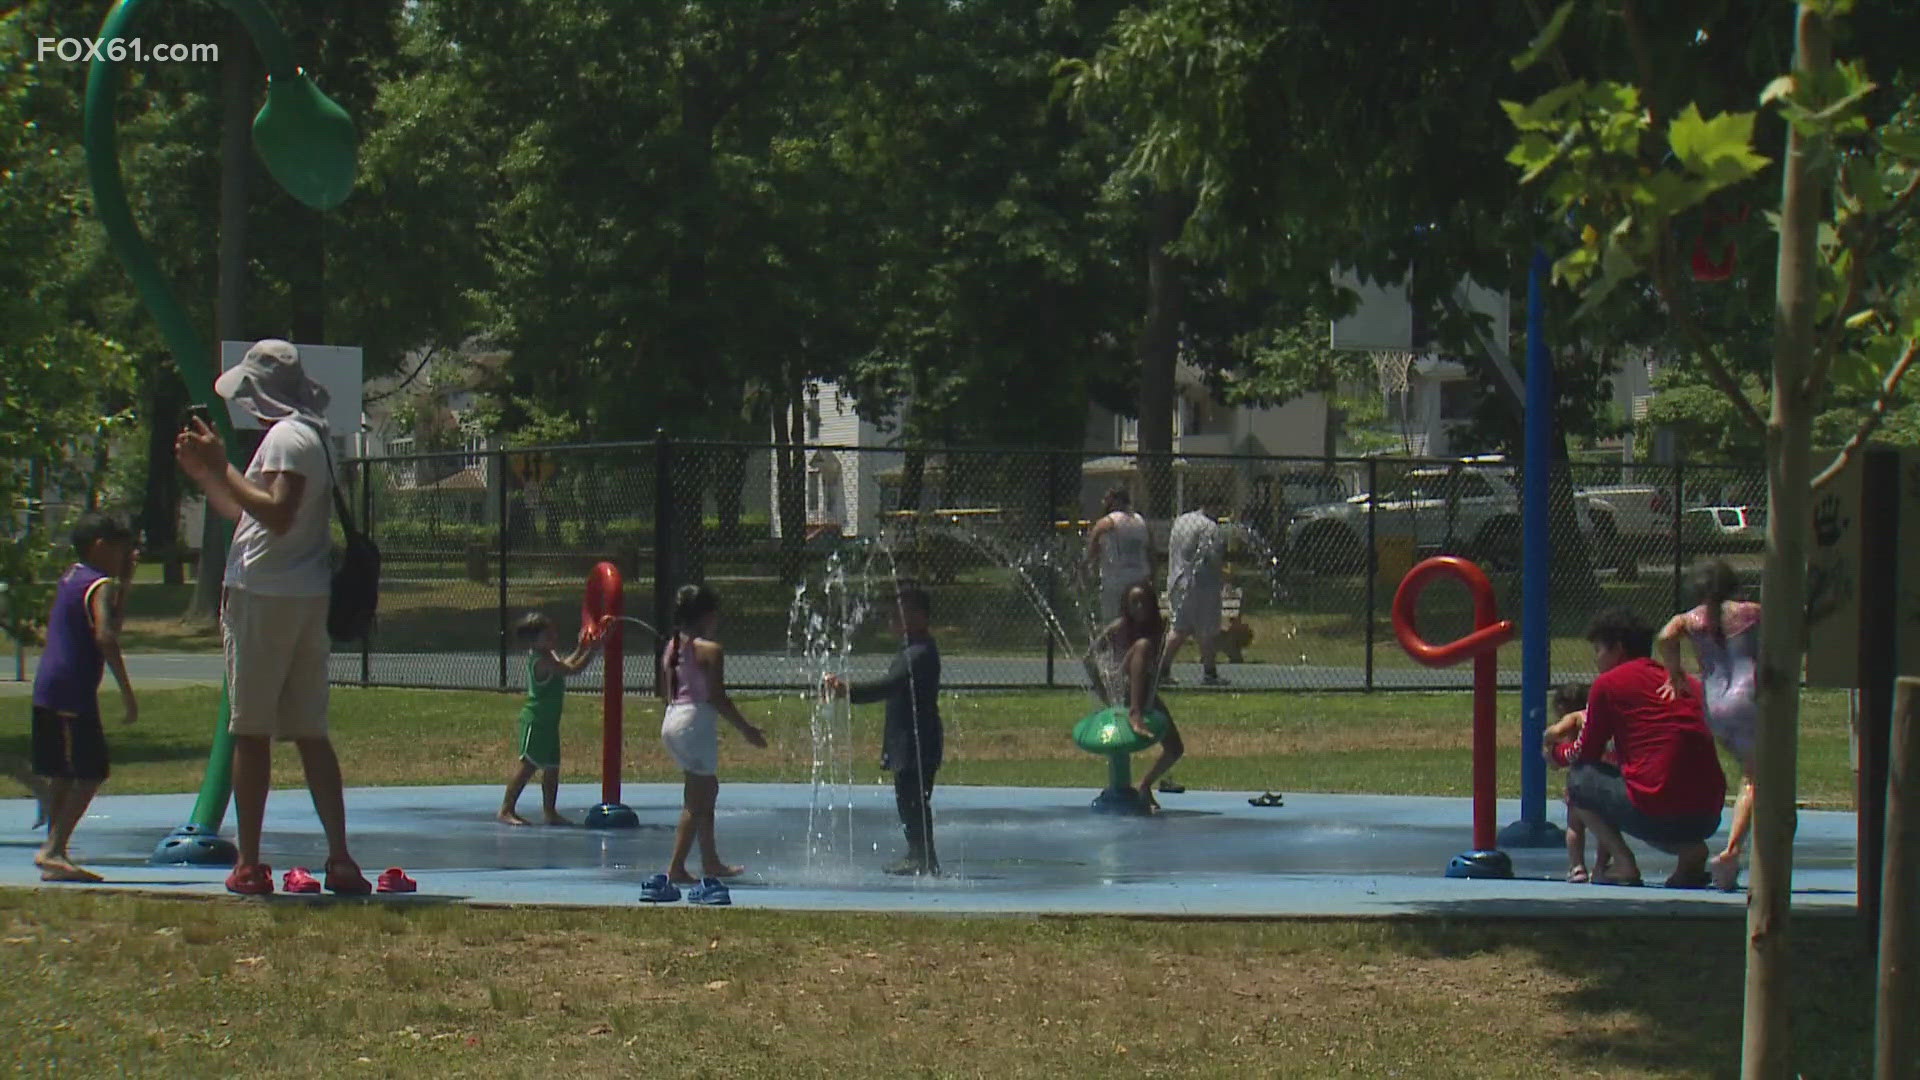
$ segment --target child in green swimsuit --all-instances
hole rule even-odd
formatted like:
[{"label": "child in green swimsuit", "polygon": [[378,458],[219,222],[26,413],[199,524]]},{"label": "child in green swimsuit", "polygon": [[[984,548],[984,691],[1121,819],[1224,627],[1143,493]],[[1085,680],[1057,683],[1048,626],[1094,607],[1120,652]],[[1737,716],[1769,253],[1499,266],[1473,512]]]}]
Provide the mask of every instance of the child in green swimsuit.
[{"label": "child in green swimsuit", "polygon": [[527,647],[527,697],[520,714],[518,734],[519,763],[509,779],[497,820],[507,825],[524,826],[530,823],[517,814],[517,801],[536,769],[542,771],[543,821],[549,825],[572,825],[556,808],[559,780],[560,748],[559,722],[564,702],[566,677],[583,669],[599,646],[599,634],[583,628],[574,654],[563,658],[556,653],[556,632],[549,618],[539,613],[529,613],[516,628],[516,640]]}]

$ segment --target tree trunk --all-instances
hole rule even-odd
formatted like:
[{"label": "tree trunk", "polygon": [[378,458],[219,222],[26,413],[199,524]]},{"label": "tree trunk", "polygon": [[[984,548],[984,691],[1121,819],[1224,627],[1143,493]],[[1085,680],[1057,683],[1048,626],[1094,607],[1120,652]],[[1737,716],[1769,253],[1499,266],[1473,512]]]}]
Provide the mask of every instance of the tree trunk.
[{"label": "tree trunk", "polygon": [[897,509],[911,512],[921,510],[926,461],[926,451],[916,438],[906,447],[902,469],[902,476]]},{"label": "tree trunk", "polygon": [[804,563],[805,521],[805,454],[803,448],[806,431],[805,402],[805,378],[794,376],[786,393],[783,412],[776,413],[776,449],[778,489],[776,499],[780,528],[780,573],[783,583],[792,584],[799,580]]},{"label": "tree trunk", "polygon": [[[255,74],[252,45],[243,32],[230,20],[223,45],[222,96],[221,183],[219,197],[219,246],[213,367],[219,370],[219,342],[237,338],[241,332],[248,267],[246,255],[246,220],[248,180],[252,166],[251,129]],[[201,547],[195,588],[186,618],[191,622],[209,623],[215,618],[224,577],[226,525],[209,505],[204,512]]]},{"label": "tree trunk", "polygon": [[172,446],[177,423],[185,403],[184,387],[173,366],[162,356],[159,363],[147,363],[146,414],[149,420],[148,429],[146,477],[140,514],[140,528],[149,551],[164,555],[162,580],[169,586],[183,583],[183,567],[178,555],[179,471],[174,461]]},{"label": "tree trunk", "polygon": [[1170,518],[1175,495],[1172,474],[1172,439],[1179,337],[1184,297],[1181,261],[1168,248],[1180,238],[1191,206],[1184,193],[1163,191],[1153,194],[1148,217],[1148,304],[1136,351],[1140,367],[1138,410],[1138,443],[1145,485],[1143,511],[1149,518]]},{"label": "tree trunk", "polygon": [[109,461],[110,447],[106,428],[98,426],[94,434],[92,458],[87,479],[86,507],[89,512],[97,511]]},{"label": "tree trunk", "polygon": [[297,245],[290,254],[292,261],[288,268],[291,308],[291,333],[295,342],[326,344],[325,221],[320,211],[301,206],[294,211],[303,226],[297,231],[307,239],[307,243]]},{"label": "tree trunk", "polygon": [[[1779,235],[1772,410],[1766,434],[1769,477],[1769,522],[1762,586],[1767,617],[1763,619],[1758,690],[1760,708],[1748,919],[1742,1073],[1746,1080],[1769,1080],[1791,1076],[1789,928],[1793,849],[1796,823],[1797,726],[1806,619],[1804,603],[1811,493],[1811,402],[1806,399],[1805,379],[1815,344],[1815,308],[1818,295],[1816,243],[1824,196],[1817,170],[1824,146],[1797,129],[1790,129],[1784,166]],[[1828,27],[1805,4],[1798,9],[1795,72],[1803,80],[1831,66]]]},{"label": "tree trunk", "polygon": [[700,582],[705,580],[705,561],[708,532],[705,525],[705,505],[712,463],[712,449],[707,447],[683,445],[675,450],[673,483],[675,495],[673,553],[675,580],[686,582]]},{"label": "tree trunk", "polygon": [[737,543],[741,542],[742,520],[744,509],[744,493],[750,461],[750,451],[745,448],[726,447],[719,450],[714,465],[714,493],[716,505],[717,529],[721,543]]},{"label": "tree trunk", "polygon": [[1338,454],[1338,444],[1343,433],[1346,417],[1345,411],[1332,403],[1333,392],[1326,392],[1328,400],[1322,440],[1322,456],[1330,468]]}]

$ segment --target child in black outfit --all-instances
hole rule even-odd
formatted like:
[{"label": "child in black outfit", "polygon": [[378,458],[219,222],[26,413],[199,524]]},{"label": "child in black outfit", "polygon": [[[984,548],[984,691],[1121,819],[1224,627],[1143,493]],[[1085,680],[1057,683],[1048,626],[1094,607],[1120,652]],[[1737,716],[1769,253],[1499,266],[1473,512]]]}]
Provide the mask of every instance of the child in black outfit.
[{"label": "child in black outfit", "polygon": [[895,875],[933,875],[939,870],[933,842],[930,799],[943,752],[943,729],[938,709],[940,657],[930,631],[930,598],[924,590],[911,587],[899,590],[893,613],[894,630],[905,639],[887,674],[877,681],[851,686],[831,673],[824,678],[827,692],[845,695],[852,704],[887,702],[882,767],[894,773],[897,807],[908,845],[907,857],[886,869]]}]

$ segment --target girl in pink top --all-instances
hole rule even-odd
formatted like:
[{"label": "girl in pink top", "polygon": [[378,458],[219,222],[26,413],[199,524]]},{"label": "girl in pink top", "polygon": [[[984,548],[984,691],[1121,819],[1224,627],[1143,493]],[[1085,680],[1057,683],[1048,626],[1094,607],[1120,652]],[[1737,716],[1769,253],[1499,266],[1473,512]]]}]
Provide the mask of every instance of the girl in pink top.
[{"label": "girl in pink top", "polygon": [[674,633],[662,658],[662,682],[668,701],[661,728],[662,743],[685,775],[683,806],[666,880],[673,885],[700,883],[684,865],[696,839],[701,847],[704,878],[714,880],[740,875],[744,868],[724,864],[717,853],[714,819],[718,785],[717,775],[718,753],[717,718],[724,716],[751,746],[766,747],[765,735],[743,717],[725,690],[723,648],[713,638],[720,615],[719,597],[708,585],[686,585],[675,594]]},{"label": "girl in pink top", "polygon": [[1682,696],[1693,691],[1682,667],[1681,638],[1691,641],[1700,669],[1701,696],[1708,726],[1725,750],[1740,762],[1743,775],[1725,848],[1708,865],[1717,887],[1729,891],[1737,886],[1741,848],[1751,824],[1757,724],[1756,691],[1761,609],[1760,604],[1737,599],[1742,589],[1737,577],[1725,561],[1713,560],[1696,569],[1692,579],[1699,606],[1673,617],[1658,636],[1660,657],[1669,674],[1666,697]]}]

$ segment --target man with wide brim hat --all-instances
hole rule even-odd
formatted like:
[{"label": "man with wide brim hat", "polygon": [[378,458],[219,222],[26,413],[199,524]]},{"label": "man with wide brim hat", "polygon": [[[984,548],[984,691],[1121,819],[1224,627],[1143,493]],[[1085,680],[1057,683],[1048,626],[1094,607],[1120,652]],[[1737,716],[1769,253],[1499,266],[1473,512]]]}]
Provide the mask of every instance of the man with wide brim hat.
[{"label": "man with wide brim hat", "polygon": [[260,862],[260,834],[271,777],[271,742],[293,741],[299,749],[308,787],[328,841],[325,886],[334,892],[358,894],[373,891],[347,849],[342,775],[327,727],[329,639],[327,617],[332,574],[329,505],[333,480],[324,413],[330,395],[306,374],[295,345],[269,338],[251,346],[242,361],[215,381],[216,393],[266,427],[261,443],[244,473],[229,464],[219,435],[196,417],[175,439],[176,458],[218,513],[237,522],[225,570],[221,615],[234,747],[233,786],[239,861],[226,883],[232,892],[253,895],[273,892],[271,869]]}]

